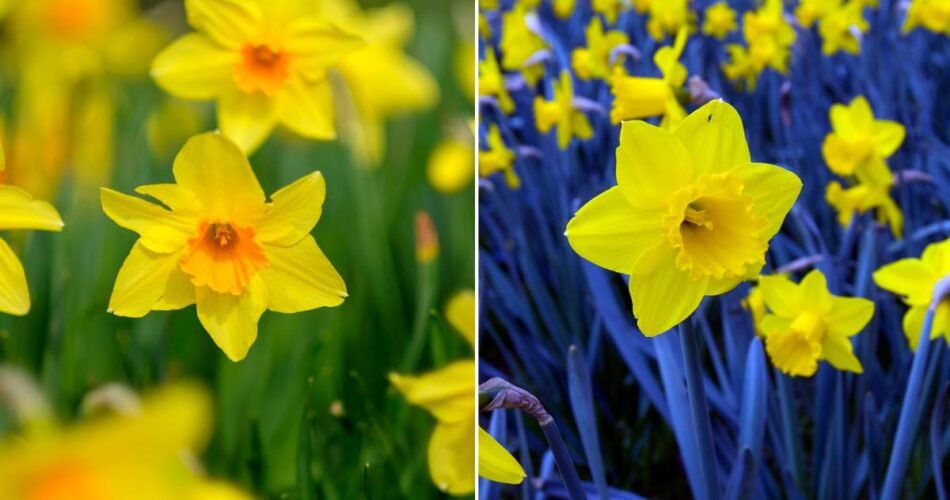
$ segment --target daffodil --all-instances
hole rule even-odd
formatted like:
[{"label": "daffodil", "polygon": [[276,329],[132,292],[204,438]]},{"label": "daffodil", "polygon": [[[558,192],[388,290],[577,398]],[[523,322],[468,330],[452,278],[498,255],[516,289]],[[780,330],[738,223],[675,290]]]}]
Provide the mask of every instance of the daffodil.
[{"label": "daffodil", "polygon": [[[0,185],[0,230],[33,229],[51,231],[61,231],[64,225],[56,209],[46,202],[34,199],[25,191],[14,186]],[[24,270],[17,256],[4,240],[0,238],[0,312],[16,315],[24,315],[28,313],[31,305],[30,296]]]},{"label": "daffodil", "polygon": [[479,69],[478,87],[480,96],[495,96],[503,113],[510,114],[514,111],[515,105],[505,85],[504,76],[498,64],[494,51],[491,47],[487,47],[484,53],[484,59],[480,61],[478,65]]},{"label": "daffodil", "polygon": [[663,78],[637,77],[627,76],[617,67],[611,81],[611,91],[614,97],[611,112],[611,122],[618,123],[624,120],[645,118],[655,116],[662,116],[661,127],[671,127],[680,122],[686,113],[679,101],[677,95],[687,79],[687,68],[678,61],[686,45],[688,34],[685,28],[678,33],[673,46],[662,47],[656,51],[653,58]]},{"label": "daffodil", "polygon": [[145,401],[138,413],[107,416],[67,429],[44,429],[0,446],[0,500],[124,500],[128,499],[161,500],[176,498],[195,500],[241,500],[252,498],[229,485],[208,480],[197,473],[184,458],[185,454],[196,452],[205,444],[210,433],[211,405],[208,397],[204,392],[189,386],[168,387]]},{"label": "daffodil", "polygon": [[764,264],[770,238],[777,233],[802,188],[798,176],[775,165],[751,162],[741,119],[733,106],[715,99],[693,112],[671,131],[640,121],[623,122],[616,157],[617,184],[583,205],[567,226],[566,235],[571,246],[579,255],[597,265],[630,276],[629,289],[638,326],[645,335],[653,336],[667,331],[688,317],[698,306],[704,296],[724,294],[743,280],[756,276]]},{"label": "daffodil", "polygon": [[[903,329],[911,350],[916,350],[927,309],[932,301],[934,288],[938,281],[950,275],[950,238],[941,242],[930,244],[924,250],[920,258],[905,258],[884,266],[877,270],[873,276],[875,283],[883,289],[899,295],[910,308],[903,318]],[[944,298],[937,306],[930,336],[931,340],[942,336],[950,346],[950,299]]]},{"label": "daffodil", "polygon": [[331,22],[350,33],[359,33],[366,41],[360,49],[343,56],[334,68],[342,78],[342,87],[334,88],[339,116],[340,137],[350,146],[350,150],[360,164],[374,166],[380,163],[385,152],[385,123],[387,119],[403,114],[429,109],[438,101],[440,93],[439,86],[427,68],[404,53],[403,49],[415,31],[413,13],[407,6],[394,2],[380,8],[364,12],[354,0],[336,0],[329,2],[321,2],[322,14]]},{"label": "daffodil", "polygon": [[912,0],[908,9],[906,18],[902,28],[902,33],[907,33],[918,27],[922,27],[934,33],[950,36],[950,3],[945,0]]},{"label": "daffodil", "polygon": [[[611,25],[615,24],[620,13],[624,9],[624,4],[623,0],[592,0],[591,5],[593,12],[601,14],[607,23]],[[634,6],[646,1],[644,0],[635,0]],[[638,12],[645,12],[645,10],[638,10]]]},{"label": "daffodil", "polygon": [[486,431],[479,426],[478,431],[478,470],[479,476],[492,481],[507,484],[520,484],[525,478],[526,474],[518,461],[499,443]]},{"label": "daffodil", "polygon": [[688,6],[688,0],[663,0],[661,1],[652,1],[649,5],[649,17],[647,23],[647,30],[652,38],[658,41],[663,39],[668,35],[675,35],[682,29],[689,29],[693,19],[693,15]]},{"label": "daffodil", "polygon": [[488,149],[480,151],[478,155],[479,173],[480,177],[487,177],[497,172],[502,172],[509,188],[516,189],[520,186],[520,179],[514,169],[515,153],[507,148],[500,131],[497,125],[492,124],[489,128],[486,140]]},{"label": "daffodil", "polygon": [[704,12],[704,20],[701,33],[722,40],[730,33],[737,29],[737,13],[725,2],[718,2],[706,8]]},{"label": "daffodil", "polygon": [[727,44],[726,49],[729,60],[722,65],[723,72],[730,81],[739,82],[745,86],[745,88],[751,91],[756,88],[758,76],[761,70],[751,59],[746,48],[739,44]]},{"label": "daffodil", "polygon": [[794,11],[795,18],[804,28],[811,28],[818,19],[840,6],[843,0],[801,0]]},{"label": "daffodil", "polygon": [[770,312],[763,318],[760,326],[765,337],[766,350],[773,364],[784,373],[795,376],[811,376],[816,372],[819,360],[826,360],[836,369],[858,373],[863,373],[862,365],[853,352],[850,338],[860,332],[870,320],[874,311],[874,303],[867,299],[834,296],[829,292],[825,277],[819,270],[812,270],[797,285],[786,277],[779,275],[761,277],[759,281],[765,304]]},{"label": "daffodil", "polygon": [[839,222],[844,228],[848,225],[855,213],[862,214],[870,210],[875,210],[876,218],[879,222],[888,224],[893,235],[897,238],[901,237],[903,229],[903,214],[890,195],[890,185],[857,183],[856,185],[846,188],[836,181],[831,181],[826,190],[826,200],[837,212]]},{"label": "daffodil", "polygon": [[757,285],[750,287],[748,294],[741,302],[742,307],[749,311],[756,335],[761,336],[765,336],[761,328],[761,323],[766,314],[766,308],[761,286]]},{"label": "daffodil", "polygon": [[364,45],[362,40],[317,16],[312,5],[304,0],[273,2],[262,0],[227,1],[203,0],[185,0],[185,7],[189,23],[196,31],[180,37],[158,54],[152,63],[151,73],[157,84],[170,94],[184,99],[217,101],[218,128],[247,152],[254,151],[277,125],[281,124],[301,136],[312,139],[331,139],[336,137],[333,112],[334,100],[327,74],[327,68]]},{"label": "daffodil", "polygon": [[502,32],[500,42],[500,47],[502,54],[502,68],[508,71],[519,71],[528,83],[534,87],[543,75],[544,69],[540,63],[530,63],[530,58],[539,51],[546,49],[546,45],[539,35],[532,31],[527,22],[527,17],[537,15],[523,2],[515,2],[514,7],[502,15]]},{"label": "daffodil", "polygon": [[468,139],[450,138],[442,141],[431,151],[427,167],[427,177],[431,186],[438,191],[447,194],[456,193],[470,185],[474,177],[474,159],[475,155],[470,134]]},{"label": "daffodil", "polygon": [[309,174],[274,193],[269,203],[248,162],[238,146],[221,134],[207,133],[190,138],[176,158],[172,170],[177,183],[145,185],[135,191],[160,201],[161,205],[104,188],[100,196],[104,212],[119,225],[140,235],[119,271],[109,304],[109,311],[120,316],[141,317],[154,310],[177,310],[196,303],[197,316],[214,341],[232,361],[242,360],[257,337],[257,324],[264,310],[288,313],[339,305],[347,295],[344,282],[309,234],[321,215],[326,183],[319,171]]},{"label": "daffodil", "polygon": [[573,84],[570,72],[563,70],[559,81],[554,84],[552,101],[547,101],[539,96],[535,97],[534,105],[536,126],[541,133],[548,133],[556,124],[557,130],[557,141],[560,149],[566,149],[574,136],[580,139],[588,139],[592,137],[593,133],[590,123],[584,112],[575,108],[573,101]]},{"label": "daffodil", "polygon": [[784,19],[784,12],[781,0],[768,0],[757,10],[745,13],[743,17],[743,34],[747,44],[749,57],[756,69],[761,72],[765,67],[770,67],[781,73],[787,73],[791,46],[796,38],[795,29]]},{"label": "daffodil", "polygon": [[885,162],[900,146],[905,136],[905,129],[899,122],[876,119],[866,99],[862,96],[857,96],[849,105],[833,104],[829,113],[833,131],[827,135],[822,145],[822,154],[831,171],[842,176],[855,176],[862,182],[867,184],[890,185],[892,181],[891,173]]},{"label": "daffodil", "polygon": [[574,11],[575,7],[575,0],[553,0],[553,9],[555,13],[559,18],[564,19],[570,18]]},{"label": "daffodil", "polygon": [[586,29],[586,36],[587,46],[575,48],[572,52],[572,67],[576,75],[583,80],[597,79],[607,79],[611,74],[612,68],[621,63],[622,59],[618,57],[616,61],[611,61],[611,53],[615,47],[628,43],[628,36],[621,31],[616,30],[605,32],[602,21],[596,16],[591,19]]},{"label": "daffodil", "polygon": [[851,54],[859,54],[861,45],[861,35],[867,31],[869,26],[863,15],[863,4],[852,0],[841,6],[833,9],[821,17],[818,22],[819,32],[822,39],[822,52],[826,55],[832,55],[842,50]]}]

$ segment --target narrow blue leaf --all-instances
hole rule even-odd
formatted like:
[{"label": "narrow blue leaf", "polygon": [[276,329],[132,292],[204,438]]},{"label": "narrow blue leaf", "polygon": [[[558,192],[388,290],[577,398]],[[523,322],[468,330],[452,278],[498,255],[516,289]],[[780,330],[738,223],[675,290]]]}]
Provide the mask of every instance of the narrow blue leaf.
[{"label": "narrow blue leaf", "polygon": [[570,346],[568,353],[568,387],[571,406],[584,450],[590,472],[600,498],[607,498],[607,483],[602,460],[595,413],[594,409],[590,376],[585,359],[575,346]]}]

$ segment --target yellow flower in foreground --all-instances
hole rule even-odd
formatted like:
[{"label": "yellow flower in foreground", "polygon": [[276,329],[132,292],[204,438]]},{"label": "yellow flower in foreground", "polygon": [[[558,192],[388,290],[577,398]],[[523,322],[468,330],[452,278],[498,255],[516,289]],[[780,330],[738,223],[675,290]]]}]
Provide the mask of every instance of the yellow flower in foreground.
[{"label": "yellow flower in foreground", "polygon": [[795,376],[811,376],[816,372],[819,360],[825,360],[839,370],[863,373],[861,363],[854,354],[849,338],[860,332],[870,320],[874,311],[874,303],[866,299],[833,296],[828,290],[825,277],[819,270],[813,270],[797,285],[784,276],[762,276],[759,281],[765,303],[769,313],[762,319],[761,328],[765,336],[766,349],[773,364],[784,373]]},{"label": "yellow flower in foreground", "polygon": [[546,101],[539,96],[535,97],[534,103],[535,111],[535,122],[538,130],[542,133],[548,133],[556,124],[557,128],[557,141],[560,149],[566,149],[574,136],[580,139],[591,139],[593,132],[590,123],[583,111],[575,109],[573,101],[573,84],[570,72],[563,70],[559,81],[554,84],[552,101]]},{"label": "yellow flower in foreground", "polygon": [[863,183],[889,186],[893,182],[891,173],[885,162],[900,146],[905,136],[905,129],[899,122],[876,119],[866,99],[861,95],[852,100],[849,105],[833,104],[829,113],[833,131],[827,135],[822,145],[822,154],[831,171],[842,176],[855,176]]},{"label": "yellow flower in foreground", "polygon": [[620,57],[612,64],[610,60],[612,50],[619,45],[628,43],[628,36],[621,31],[616,30],[605,33],[602,21],[596,16],[591,19],[586,29],[586,36],[587,46],[575,48],[572,52],[572,67],[579,78],[589,80],[594,78],[605,79],[611,75],[611,69],[622,61]]},{"label": "yellow flower in foreground", "polygon": [[[64,225],[56,209],[46,202],[34,199],[25,191],[13,186],[0,185],[0,230],[33,229],[51,231],[61,231]],[[28,313],[31,305],[30,296],[24,270],[19,260],[5,240],[0,239],[0,312],[16,315],[24,315]]]},{"label": "yellow flower in foreground", "polygon": [[543,75],[544,69],[542,65],[537,63],[527,66],[529,59],[537,52],[546,48],[546,44],[541,37],[530,29],[526,21],[527,15],[537,16],[534,12],[530,10],[524,2],[516,2],[513,9],[502,15],[502,32],[499,44],[502,56],[502,68],[508,71],[520,71],[528,83],[534,87]]},{"label": "yellow flower in foreground", "polygon": [[[911,349],[916,350],[920,336],[926,311],[932,300],[933,290],[938,281],[950,274],[950,238],[941,242],[930,244],[924,249],[921,258],[905,258],[884,266],[877,270],[873,276],[875,283],[883,289],[901,296],[903,300],[910,308],[903,318],[903,330]],[[944,298],[937,307],[929,338],[935,339],[942,335],[950,346],[950,300]]]},{"label": "yellow flower in foreground", "polygon": [[488,149],[480,151],[478,156],[479,170],[480,177],[487,177],[496,172],[502,172],[510,189],[517,189],[520,185],[520,179],[514,169],[515,153],[508,149],[505,144],[497,125],[492,124],[489,129],[487,139]]},{"label": "yellow flower in foreground", "polygon": [[70,429],[31,434],[20,440],[0,445],[0,500],[166,500],[171,498],[197,500],[250,499],[247,495],[225,484],[210,481],[197,474],[183,458],[184,454],[197,451],[205,444],[210,432],[211,405],[205,393],[189,386],[181,386],[164,390],[144,402],[139,414],[103,417]]},{"label": "yellow flower in foreground", "polygon": [[504,76],[499,66],[493,49],[489,45],[484,52],[484,59],[478,63],[479,71],[478,87],[480,96],[495,96],[503,113],[510,114],[514,111],[515,105],[505,85]]},{"label": "yellow flower in foreground", "polygon": [[159,86],[171,94],[184,99],[217,101],[218,124],[222,132],[248,152],[255,150],[279,122],[301,136],[313,139],[333,139],[336,135],[333,117],[334,100],[327,77],[327,68],[362,45],[360,39],[315,16],[313,6],[305,0],[278,2],[259,0],[232,1],[186,0],[185,7],[189,24],[197,31],[180,37],[156,56],[152,64],[151,74]]},{"label": "yellow flower in foreground", "polygon": [[518,461],[499,443],[486,431],[479,427],[478,432],[478,471],[480,476],[492,481],[507,484],[520,484],[525,478],[526,474]]},{"label": "yellow flower in foreground", "polygon": [[661,72],[663,78],[638,77],[626,76],[620,68],[616,69],[610,83],[614,99],[611,110],[611,121],[615,123],[631,119],[640,119],[655,116],[663,116],[661,126],[667,128],[678,124],[686,114],[677,97],[677,93],[685,83],[687,76],[687,68],[678,61],[685,48],[688,36],[687,30],[683,29],[678,33],[673,46],[662,47],[655,52],[653,60]]},{"label": "yellow flower in foreground", "polygon": [[743,280],[756,276],[764,264],[770,238],[777,233],[802,188],[798,176],[775,165],[751,162],[741,119],[733,107],[718,99],[694,111],[670,132],[641,121],[623,122],[616,161],[617,184],[585,204],[568,224],[565,232],[571,246],[580,256],[604,268],[630,275],[629,287],[639,328],[647,337],[663,333],[687,318],[698,306],[704,296],[724,294]]},{"label": "yellow flower in foreground", "polygon": [[842,0],[802,0],[795,9],[794,14],[798,22],[805,28],[811,28],[818,19],[841,5]]},{"label": "yellow flower in foreground", "polygon": [[647,22],[647,29],[651,37],[658,41],[663,39],[668,35],[673,35],[678,33],[682,29],[689,29],[694,17],[688,6],[688,0],[663,0],[661,1],[651,1],[649,7],[649,18]]},{"label": "yellow flower in foreground", "polygon": [[721,40],[733,31],[737,30],[737,13],[725,2],[719,2],[706,8],[702,30],[703,34],[714,37]]},{"label": "yellow flower in foreground", "polygon": [[140,235],[118,274],[108,310],[119,316],[141,317],[153,310],[177,310],[196,303],[198,318],[211,337],[232,361],[242,360],[257,337],[257,323],[264,310],[291,313],[340,304],[347,295],[344,282],[309,234],[320,217],[325,194],[325,182],[320,172],[311,173],[274,193],[269,203],[242,151],[222,134],[208,133],[190,138],[176,158],[172,170],[177,183],[140,186],[135,192],[158,200],[163,206],[105,188],[100,192],[103,211],[119,225]]},{"label": "yellow flower in foreground", "polygon": [[908,33],[919,26],[935,33],[950,36],[950,3],[945,0],[912,0],[902,30],[903,33]]},{"label": "yellow flower in foreground", "polygon": [[819,19],[819,33],[822,39],[822,52],[826,55],[832,55],[842,50],[851,54],[858,54],[860,50],[860,36],[868,30],[869,26],[863,15],[863,4],[852,0],[840,7],[833,9]]},{"label": "yellow flower in foreground", "polygon": [[872,209],[876,211],[876,218],[879,222],[888,224],[894,236],[900,239],[903,229],[903,216],[901,211],[889,194],[890,186],[860,183],[848,188],[843,188],[840,183],[833,181],[828,186],[826,190],[826,200],[837,211],[839,224],[844,227],[848,225],[855,213],[862,214]]}]

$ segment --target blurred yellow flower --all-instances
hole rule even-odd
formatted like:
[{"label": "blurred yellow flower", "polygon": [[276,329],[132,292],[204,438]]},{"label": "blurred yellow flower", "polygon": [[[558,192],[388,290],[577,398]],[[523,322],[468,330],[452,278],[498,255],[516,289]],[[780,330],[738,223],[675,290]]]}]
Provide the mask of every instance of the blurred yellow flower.
[{"label": "blurred yellow flower", "polygon": [[534,103],[535,111],[535,123],[538,130],[542,133],[548,133],[556,124],[557,128],[557,141],[560,149],[567,149],[573,137],[584,140],[589,139],[594,135],[589,121],[584,112],[575,108],[571,73],[565,70],[561,74],[560,80],[553,85],[553,100],[547,101],[539,96],[535,97]]},{"label": "blurred yellow flower", "polygon": [[603,268],[630,275],[629,288],[638,325],[644,335],[653,336],[667,331],[688,317],[698,306],[704,296],[724,294],[743,280],[756,276],[764,264],[770,238],[776,234],[801,190],[801,180],[794,174],[777,166],[751,162],[741,119],[733,107],[718,99],[695,110],[671,131],[640,121],[623,122],[616,161],[617,185],[588,201],[569,222],[565,233],[572,248],[584,258]]},{"label": "blurred yellow flower", "polygon": [[[950,238],[941,242],[930,244],[924,250],[920,258],[905,258],[881,267],[873,275],[875,283],[883,289],[901,296],[904,302],[910,307],[903,319],[903,329],[911,350],[916,350],[920,337],[926,311],[933,298],[933,290],[938,281],[950,275]],[[950,345],[950,300],[944,299],[937,305],[930,338],[935,339],[943,335],[946,342]]]},{"label": "blurred yellow flower", "polygon": [[503,113],[510,114],[514,111],[515,105],[505,85],[504,76],[498,64],[493,48],[487,45],[484,53],[484,57],[479,63],[479,77],[478,82],[479,96],[495,96]]},{"label": "blurred yellow flower", "polygon": [[221,134],[207,133],[190,138],[176,158],[172,170],[177,183],[140,186],[135,191],[160,201],[162,206],[102,187],[101,200],[104,213],[119,225],[140,235],[119,271],[109,304],[109,311],[120,316],[141,317],[153,310],[177,310],[196,303],[198,319],[217,344],[232,361],[242,360],[257,337],[257,322],[266,309],[289,314],[342,303],[347,294],[344,282],[309,234],[320,218],[326,185],[320,172],[311,173],[274,193],[268,203],[250,165],[238,146]]},{"label": "blurred yellow flower", "polygon": [[422,263],[429,263],[433,261],[438,257],[440,249],[437,231],[430,215],[424,211],[420,211],[415,214],[414,225],[416,257],[417,262]]},{"label": "blurred yellow flower", "polygon": [[755,285],[750,287],[748,295],[741,301],[741,305],[750,313],[756,336],[763,336],[764,334],[761,328],[761,322],[766,313],[764,298],[762,292],[760,285]]},{"label": "blurred yellow flower", "polygon": [[537,16],[534,12],[529,10],[524,2],[515,2],[513,9],[503,14],[502,19],[502,33],[500,41],[500,48],[502,55],[502,68],[508,71],[519,71],[530,85],[534,86],[543,75],[544,71],[543,65],[536,63],[528,65],[530,57],[539,51],[547,48],[545,42],[529,28],[527,21],[528,15]]},{"label": "blurred yellow flower", "polygon": [[859,54],[861,45],[861,35],[868,31],[869,25],[863,15],[863,5],[858,1],[852,0],[841,6],[833,9],[822,16],[818,21],[819,33],[822,39],[822,52],[826,55],[832,55],[842,50],[851,54]]},{"label": "blurred yellow flower", "polygon": [[742,83],[748,91],[753,91],[756,87],[758,75],[761,70],[751,59],[746,48],[739,44],[728,44],[726,47],[728,57],[728,61],[722,64],[722,69],[728,80]]},{"label": "blurred yellow flower", "polygon": [[855,213],[862,214],[872,209],[876,211],[876,218],[879,222],[888,224],[895,238],[900,238],[903,230],[903,214],[889,194],[891,188],[890,184],[872,184],[860,183],[848,188],[843,188],[840,183],[833,181],[826,188],[826,200],[837,212],[839,224],[844,227],[848,225]]},{"label": "blurred yellow flower", "polygon": [[825,360],[838,370],[863,373],[862,365],[854,354],[849,338],[859,333],[869,323],[874,311],[874,303],[867,299],[834,296],[829,292],[825,277],[819,270],[811,270],[797,286],[784,275],[762,276],[759,281],[765,303],[769,311],[760,324],[765,337],[766,350],[773,364],[782,372],[790,375],[811,377],[816,372],[819,360]]},{"label": "blurred yellow flower", "polygon": [[849,105],[833,104],[829,113],[833,130],[826,137],[822,145],[822,154],[831,171],[842,176],[856,176],[862,183],[889,186],[892,182],[891,172],[884,161],[900,147],[905,135],[905,129],[899,122],[876,119],[866,99],[862,96],[857,96]]},{"label": "blurred yellow flower", "polygon": [[818,19],[841,5],[842,0],[802,0],[795,9],[794,14],[798,22],[805,28],[811,28]]},{"label": "blurred yellow flower", "polygon": [[725,2],[718,2],[706,8],[704,15],[704,20],[702,28],[703,34],[722,40],[730,33],[737,29],[737,13]]},{"label": "blurred yellow flower", "polygon": [[587,46],[575,48],[572,52],[572,67],[576,75],[583,80],[598,79],[606,79],[610,76],[613,67],[622,63],[623,57],[619,55],[615,61],[611,63],[611,53],[615,47],[628,43],[628,36],[621,31],[616,30],[605,32],[601,18],[594,16],[586,28],[586,36]]},{"label": "blurred yellow flower", "polygon": [[0,446],[0,500],[165,500],[173,498],[193,500],[242,500],[252,498],[229,485],[210,481],[194,471],[184,458],[188,453],[197,452],[206,442],[210,434],[211,404],[206,393],[189,385],[166,388],[145,401],[140,411],[134,414],[102,417],[69,429],[42,430]]},{"label": "blurred yellow flower", "polygon": [[[601,14],[603,16],[607,23],[612,25],[616,23],[618,15],[624,8],[624,4],[623,0],[592,0],[591,4],[593,12]],[[644,4],[647,0],[634,0],[634,6]],[[646,12],[645,8],[642,10],[638,9],[638,12]]]},{"label": "blurred yellow flower", "polygon": [[361,39],[316,16],[312,5],[304,0],[270,2],[263,0],[223,1],[205,0],[185,0],[188,22],[196,31],[180,37],[158,54],[152,62],[151,73],[157,84],[170,94],[184,99],[217,101],[218,126],[248,154],[258,147],[279,122],[299,135],[312,139],[332,139],[337,135],[333,119],[334,100],[327,76],[327,68],[362,46]]},{"label": "blurred yellow flower", "polygon": [[564,19],[570,18],[574,11],[575,5],[575,0],[553,0],[553,9],[555,13],[559,18]]},{"label": "blurred yellow flower", "polygon": [[683,29],[690,29],[695,16],[690,10],[688,4],[688,0],[663,0],[661,1],[651,1],[649,5],[649,17],[647,23],[647,30],[653,39],[658,41],[662,40],[668,35],[674,35]]},{"label": "blurred yellow flower", "polygon": [[[0,185],[0,230],[33,229],[51,231],[61,231],[64,225],[59,214],[54,207],[43,201],[35,200],[25,191],[14,186]],[[30,296],[24,270],[18,258],[10,247],[4,240],[0,238],[0,312],[16,315],[24,315],[28,313],[31,306]]]},{"label": "blurred yellow flower", "polygon": [[508,149],[505,144],[500,131],[497,125],[492,124],[489,129],[486,142],[489,149],[480,151],[478,155],[479,173],[480,177],[487,177],[497,172],[502,172],[509,188],[516,189],[520,187],[521,181],[514,169],[515,153]]},{"label": "blurred yellow flower", "polygon": [[438,191],[447,194],[455,193],[464,189],[472,183],[474,176],[475,151],[470,137],[465,139],[454,138],[446,139],[439,143],[430,154],[427,169],[427,177],[431,186]]},{"label": "blurred yellow flower", "polygon": [[950,36],[950,3],[945,0],[912,0],[910,4],[904,24],[902,28],[902,33],[907,33],[918,27],[922,27],[934,33]]},{"label": "blurred yellow flower", "polygon": [[743,17],[743,33],[747,47],[747,51],[743,55],[734,49],[730,55],[737,56],[745,56],[748,60],[748,65],[735,66],[732,73],[748,80],[750,71],[754,69],[756,76],[768,66],[781,73],[787,73],[791,46],[796,38],[795,30],[785,19],[781,0],[767,0],[760,8],[754,11],[746,12]]},{"label": "blurred yellow flower", "polygon": [[611,121],[615,123],[631,119],[640,119],[655,116],[662,116],[661,126],[667,128],[677,125],[687,114],[678,100],[678,92],[683,86],[687,77],[687,68],[678,62],[686,45],[688,33],[685,28],[679,31],[672,47],[666,46],[657,50],[652,59],[662,73],[662,78],[626,76],[620,68],[616,68],[610,83],[614,99],[611,110]]}]

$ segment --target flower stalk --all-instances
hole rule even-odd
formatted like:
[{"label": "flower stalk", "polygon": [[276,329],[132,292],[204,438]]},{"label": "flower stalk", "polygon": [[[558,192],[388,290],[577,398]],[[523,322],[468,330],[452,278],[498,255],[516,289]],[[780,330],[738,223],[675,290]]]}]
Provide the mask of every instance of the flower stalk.
[{"label": "flower stalk", "polygon": [[716,469],[708,407],[703,384],[703,373],[701,363],[697,333],[691,318],[680,324],[679,332],[683,353],[688,397],[690,405],[692,426],[694,430],[697,445],[705,492],[707,500],[717,500],[721,497],[721,493]]}]

